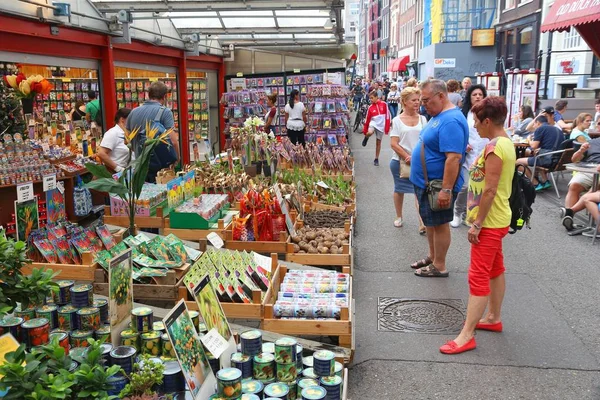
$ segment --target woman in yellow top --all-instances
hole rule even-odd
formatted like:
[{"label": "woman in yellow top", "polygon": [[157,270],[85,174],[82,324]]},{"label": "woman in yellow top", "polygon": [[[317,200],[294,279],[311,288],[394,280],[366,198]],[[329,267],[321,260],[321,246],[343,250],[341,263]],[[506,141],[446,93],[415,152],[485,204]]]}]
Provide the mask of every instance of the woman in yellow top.
[{"label": "woman in yellow top", "polygon": [[[504,131],[504,123],[507,113],[507,107],[503,98],[492,96],[486,98],[472,108],[476,128],[480,136],[491,140],[470,167],[467,206],[467,222],[471,224],[468,234],[468,239],[471,244],[471,260],[468,275],[470,293],[465,324],[459,336],[439,348],[441,352],[447,354],[456,354],[475,349],[476,345],[474,334],[476,329],[502,332],[502,325],[500,312],[505,290],[504,261],[502,251],[502,241],[508,232],[511,219],[509,200],[511,193],[516,157],[513,144]],[[488,313],[483,315],[489,302]]]}]

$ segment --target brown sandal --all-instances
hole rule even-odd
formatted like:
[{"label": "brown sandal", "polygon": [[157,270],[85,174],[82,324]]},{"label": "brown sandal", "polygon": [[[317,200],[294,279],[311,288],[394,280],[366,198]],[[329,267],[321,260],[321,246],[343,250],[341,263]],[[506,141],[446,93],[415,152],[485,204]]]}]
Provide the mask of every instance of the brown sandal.
[{"label": "brown sandal", "polygon": [[433,262],[429,256],[428,256],[410,265],[412,269],[417,269],[425,267],[433,263]]},{"label": "brown sandal", "polygon": [[428,265],[419,269],[414,272],[415,275],[421,277],[435,277],[444,278],[449,277],[449,273],[448,271],[444,272],[441,272],[432,264]]}]

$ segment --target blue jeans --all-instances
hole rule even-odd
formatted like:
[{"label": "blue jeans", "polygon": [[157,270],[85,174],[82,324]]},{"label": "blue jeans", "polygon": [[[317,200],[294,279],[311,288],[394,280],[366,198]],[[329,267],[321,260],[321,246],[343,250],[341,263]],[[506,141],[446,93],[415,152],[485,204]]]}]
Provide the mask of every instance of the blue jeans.
[{"label": "blue jeans", "polygon": [[396,103],[388,103],[388,107],[390,112],[391,118],[392,119],[396,117],[398,110],[398,104]]},{"label": "blue jeans", "polygon": [[363,98],[363,96],[358,96],[357,98],[356,95],[353,99],[354,111],[358,111],[359,107],[360,109],[360,104]]}]

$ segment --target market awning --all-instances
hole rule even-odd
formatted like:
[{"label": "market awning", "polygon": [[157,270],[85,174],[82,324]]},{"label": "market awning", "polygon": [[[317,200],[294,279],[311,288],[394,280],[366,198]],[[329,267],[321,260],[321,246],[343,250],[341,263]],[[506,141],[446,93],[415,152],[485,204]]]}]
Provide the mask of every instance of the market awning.
[{"label": "market awning", "polygon": [[396,72],[395,65],[397,60],[393,59],[389,61],[387,69],[388,72]]},{"label": "market awning", "polygon": [[405,71],[406,69],[407,64],[410,62],[410,57],[407,55],[397,60],[396,70],[394,71]]},{"label": "market awning", "polygon": [[577,27],[581,25],[592,23],[600,20],[600,0],[556,0],[550,8],[549,12],[544,21],[541,27],[541,32],[560,31],[568,30],[572,26]]}]

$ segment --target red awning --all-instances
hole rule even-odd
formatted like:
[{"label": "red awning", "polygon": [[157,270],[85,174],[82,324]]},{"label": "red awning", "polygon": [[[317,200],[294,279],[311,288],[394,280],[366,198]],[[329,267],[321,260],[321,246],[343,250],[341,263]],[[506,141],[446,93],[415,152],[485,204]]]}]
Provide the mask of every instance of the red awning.
[{"label": "red awning", "polygon": [[395,72],[397,71],[396,67],[397,61],[396,59],[393,59],[389,61],[387,69],[388,72]]},{"label": "red awning", "polygon": [[397,60],[396,70],[394,71],[405,71],[406,69],[406,65],[410,62],[410,58],[408,55],[403,57],[402,58]]},{"label": "red awning", "polygon": [[549,12],[544,21],[541,27],[541,32],[556,31],[563,31],[568,29],[573,26],[577,26],[590,23],[595,22],[600,20],[600,0],[556,0],[550,8]]}]

